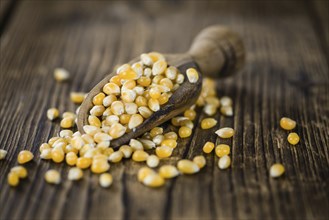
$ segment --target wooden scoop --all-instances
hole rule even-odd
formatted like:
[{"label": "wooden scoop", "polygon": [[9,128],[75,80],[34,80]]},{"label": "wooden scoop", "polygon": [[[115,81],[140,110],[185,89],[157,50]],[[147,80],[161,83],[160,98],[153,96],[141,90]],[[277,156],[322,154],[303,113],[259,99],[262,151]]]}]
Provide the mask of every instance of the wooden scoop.
[{"label": "wooden scoop", "polygon": [[[222,26],[211,26],[201,31],[195,38],[189,51],[183,54],[164,54],[167,63],[178,68],[185,77],[184,81],[173,94],[167,103],[161,106],[160,110],[154,113],[132,132],[124,134],[122,137],[111,141],[111,147],[116,148],[129,142],[131,138],[136,138],[153,128],[181,113],[195,103],[201,91],[202,85],[202,75],[213,78],[231,75],[239,70],[243,64],[245,55],[243,43],[237,34]],[[116,73],[111,73],[96,85],[89,93],[81,105],[78,115],[77,127],[80,133],[84,134],[83,126],[88,124],[88,118],[89,110],[93,107],[92,100],[94,96],[101,92],[103,87]],[[186,70],[192,67],[199,71],[199,80],[195,83],[190,83],[186,75]],[[140,59],[138,57],[130,62],[131,64]]]}]

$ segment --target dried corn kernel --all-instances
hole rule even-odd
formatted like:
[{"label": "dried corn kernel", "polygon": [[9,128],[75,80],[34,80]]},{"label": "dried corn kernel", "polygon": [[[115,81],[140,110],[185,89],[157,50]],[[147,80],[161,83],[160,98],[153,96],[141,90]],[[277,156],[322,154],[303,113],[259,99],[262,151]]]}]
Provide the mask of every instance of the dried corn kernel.
[{"label": "dried corn kernel", "polygon": [[16,173],[20,179],[21,177],[22,179],[27,177],[28,176],[28,172],[25,167],[21,166],[16,166],[12,168],[11,168],[10,172],[12,173]]},{"label": "dried corn kernel", "polygon": [[59,116],[59,110],[56,108],[51,108],[47,110],[47,117],[49,120],[53,120],[58,118]]},{"label": "dried corn kernel", "polygon": [[64,152],[62,148],[53,148],[51,152],[51,159],[56,163],[60,163],[64,160],[65,156]]},{"label": "dried corn kernel", "polygon": [[206,118],[202,120],[201,124],[201,128],[204,129],[209,129],[213,127],[217,124],[217,120],[216,120],[213,118]]},{"label": "dried corn kernel", "polygon": [[155,148],[156,147],[155,143],[149,140],[140,138],[139,140],[142,144],[144,149],[148,150],[151,149]]},{"label": "dried corn kernel", "polygon": [[122,145],[119,149],[119,151],[121,151],[123,155],[124,158],[130,158],[133,152],[133,148],[128,145]]},{"label": "dried corn kernel", "polygon": [[220,105],[223,106],[232,106],[233,102],[231,98],[226,96],[222,96],[224,97],[221,97],[220,101]]},{"label": "dried corn kernel", "polygon": [[66,154],[65,159],[67,164],[71,166],[72,166],[76,165],[78,157],[76,153],[72,152],[70,152]]},{"label": "dried corn kernel", "polygon": [[138,104],[132,103],[125,103],[125,110],[127,114],[132,115],[137,113],[138,106],[136,105]]},{"label": "dried corn kernel", "polygon": [[184,77],[185,79],[184,75],[180,73],[181,74],[178,74],[176,79],[176,83],[181,84],[184,82]]},{"label": "dried corn kernel", "polygon": [[142,150],[137,150],[133,153],[132,158],[133,160],[137,162],[141,162],[146,161],[149,155],[148,153]]},{"label": "dried corn kernel", "polygon": [[129,121],[128,128],[131,129],[135,128],[142,124],[144,119],[143,118],[140,114],[136,114],[132,115]]},{"label": "dried corn kernel", "polygon": [[219,158],[230,154],[230,146],[226,144],[218,144],[220,145],[216,146],[215,151],[216,154]]},{"label": "dried corn kernel", "polygon": [[188,119],[193,121],[194,120],[196,116],[196,112],[194,110],[190,109],[186,110],[184,113],[184,117],[188,118]]},{"label": "dried corn kernel", "polygon": [[177,134],[174,132],[169,132],[164,134],[164,138],[167,139],[177,140],[178,138]]},{"label": "dried corn kernel", "polygon": [[165,74],[168,79],[175,80],[177,75],[177,68],[173,66],[171,66],[167,68],[165,72]]},{"label": "dried corn kernel", "polygon": [[153,65],[152,69],[152,73],[153,75],[157,75],[161,74],[165,72],[167,68],[167,64],[166,61],[162,60],[160,60],[156,62]]},{"label": "dried corn kernel", "polygon": [[121,161],[123,157],[123,155],[122,151],[117,151],[113,152],[109,157],[108,160],[113,163],[117,163]]},{"label": "dried corn kernel", "polygon": [[110,129],[109,132],[110,136],[114,139],[118,138],[122,136],[123,136],[126,131],[126,128],[122,125],[118,123],[114,124],[113,124]]},{"label": "dried corn kernel", "polygon": [[70,98],[73,103],[77,104],[81,104],[84,100],[86,94],[81,92],[71,92],[70,94]]},{"label": "dried corn kernel", "polygon": [[104,159],[95,159],[94,157],[94,159],[91,166],[91,171],[94,173],[98,174],[103,173],[109,170],[110,168],[110,166],[108,162],[107,161],[106,156],[104,161]]},{"label": "dried corn kernel", "polygon": [[213,151],[214,147],[214,143],[210,142],[206,142],[204,146],[203,147],[203,151],[206,153],[211,153]]},{"label": "dried corn kernel", "polygon": [[220,110],[221,114],[223,114],[225,116],[233,116],[233,110],[232,106],[221,106]]},{"label": "dried corn kernel", "polygon": [[184,126],[182,126],[179,130],[179,136],[182,138],[186,138],[190,136],[191,136],[192,132],[192,129],[188,127]]},{"label": "dried corn kernel", "polygon": [[171,165],[164,165],[160,167],[159,171],[159,175],[162,177],[167,179],[176,177],[177,176],[180,174],[178,170],[175,166]]},{"label": "dried corn kernel", "polygon": [[185,174],[193,174],[197,172],[199,172],[200,169],[198,165],[192,161],[185,159],[178,161],[177,167],[179,171]]},{"label": "dried corn kernel", "polygon": [[169,100],[169,95],[166,93],[162,93],[158,99],[160,105],[162,105],[168,102]]},{"label": "dried corn kernel", "polygon": [[162,135],[158,135],[156,136],[153,138],[152,139],[152,143],[153,141],[156,145],[160,145],[164,139],[164,136]]},{"label": "dried corn kernel", "polygon": [[279,163],[275,163],[277,164],[273,164],[270,169],[270,176],[274,178],[275,178],[279,177],[283,175],[285,171],[285,169],[283,165]]},{"label": "dried corn kernel", "polygon": [[286,117],[282,117],[280,120],[280,124],[281,128],[285,129],[286,130],[291,130],[295,128],[296,126],[296,121],[295,121],[291,119]]},{"label": "dried corn kernel", "polygon": [[62,130],[61,132],[60,130],[59,136],[63,138],[70,137],[72,137],[73,133],[71,130]]},{"label": "dried corn kernel", "polygon": [[154,137],[163,133],[163,128],[159,127],[153,127],[155,128],[151,129],[150,133],[151,137]]},{"label": "dried corn kernel", "polygon": [[143,167],[141,168],[140,168],[137,174],[137,178],[139,182],[143,182],[143,181],[146,177],[147,176],[151,174],[153,174],[156,172],[154,171],[148,167]]},{"label": "dried corn kernel", "polygon": [[74,119],[70,117],[65,117],[67,118],[63,118],[60,123],[60,126],[63,128],[72,128],[74,125]]},{"label": "dried corn kernel", "polygon": [[293,132],[294,133],[290,133],[287,138],[288,142],[293,145],[299,144],[298,143],[300,139],[300,138],[297,133]]},{"label": "dried corn kernel", "polygon": [[100,128],[99,128],[95,126],[90,125],[86,125],[82,127],[84,128],[83,129],[85,133],[91,136],[92,136],[101,131]]},{"label": "dried corn kernel", "polygon": [[73,167],[69,169],[68,175],[68,179],[71,180],[80,180],[83,176],[83,171],[79,168],[77,167]]},{"label": "dried corn kernel", "polygon": [[220,169],[226,169],[230,166],[231,162],[231,160],[229,156],[227,155],[225,155],[221,157],[218,162],[218,165]]},{"label": "dried corn kernel", "polygon": [[145,177],[143,181],[143,184],[150,187],[159,187],[163,185],[164,185],[165,182],[163,178],[159,175],[155,173],[151,174],[150,174]]},{"label": "dried corn kernel", "polygon": [[91,166],[92,160],[91,158],[81,157],[80,156],[77,160],[76,165],[78,168],[85,169]]},{"label": "dried corn kernel", "polygon": [[193,68],[190,68],[186,70],[186,74],[188,79],[190,83],[196,83],[199,79],[199,75],[197,71]]},{"label": "dried corn kernel", "polygon": [[[103,105],[104,107],[108,107],[115,101],[117,101],[117,97],[115,95],[111,94],[107,96],[102,99],[102,102],[103,103],[99,104],[99,102],[102,97],[97,97],[97,101],[96,99],[95,102],[94,101],[92,102],[96,103],[99,105],[104,104]],[[95,100],[95,97],[94,98]]]},{"label": "dried corn kernel", "polygon": [[3,149],[0,149],[0,160],[6,159],[5,158],[7,154],[7,151]]},{"label": "dried corn kernel", "polygon": [[153,98],[152,98],[148,100],[148,105],[149,109],[150,109],[154,112],[155,112],[159,110],[160,110],[160,105],[158,100]]},{"label": "dried corn kernel", "polygon": [[14,172],[10,172],[7,177],[7,181],[9,185],[14,187],[18,185],[19,183],[19,178],[18,174]]},{"label": "dried corn kernel", "polygon": [[176,148],[177,144],[177,141],[175,140],[170,139],[166,139],[161,142],[161,146],[167,146],[171,148]]},{"label": "dried corn kernel", "polygon": [[54,71],[54,77],[57,82],[62,82],[68,80],[70,77],[70,75],[68,71],[62,68],[56,68]]},{"label": "dried corn kernel", "polygon": [[152,155],[148,156],[148,157],[146,162],[149,167],[154,168],[158,166],[160,161],[158,157],[155,155]]},{"label": "dried corn kernel", "polygon": [[113,152],[114,154],[114,152],[113,148],[105,148],[107,149],[103,150],[103,155],[108,156],[109,157]]},{"label": "dried corn kernel", "polygon": [[52,158],[52,149],[48,148],[50,149],[44,149],[41,151],[40,158],[42,159],[46,159],[47,160]]},{"label": "dried corn kernel", "polygon": [[88,117],[88,121],[89,125],[92,125],[97,127],[101,127],[101,122],[98,117],[97,117],[93,115],[89,115]]},{"label": "dried corn kernel", "polygon": [[146,119],[150,117],[153,113],[149,108],[145,106],[142,106],[138,108],[138,112]]},{"label": "dried corn kernel", "polygon": [[120,87],[116,84],[111,82],[106,84],[105,84],[103,88],[103,92],[108,95],[119,95],[120,93]]},{"label": "dried corn kernel", "polygon": [[139,107],[143,106],[147,106],[148,105],[147,100],[145,97],[141,96],[137,96],[135,100],[136,105]]},{"label": "dried corn kernel", "polygon": [[99,179],[99,183],[101,187],[106,188],[110,187],[111,186],[113,182],[113,178],[111,174],[108,173],[104,173],[100,175]]},{"label": "dried corn kernel", "polygon": [[216,112],[217,111],[217,107],[214,105],[210,104],[206,104],[204,107],[203,111],[209,116],[213,116]]},{"label": "dried corn kernel", "polygon": [[204,156],[200,155],[199,156],[195,156],[193,159],[193,162],[197,164],[200,169],[202,169],[206,164],[206,160]]},{"label": "dried corn kernel", "polygon": [[96,133],[94,136],[94,141],[97,143],[99,143],[112,140],[112,137],[109,135],[105,133],[99,132],[100,133]]},{"label": "dried corn kernel", "polygon": [[111,105],[111,109],[112,113],[116,115],[120,115],[124,113],[125,109],[124,108],[124,104],[120,101],[114,101]]},{"label": "dried corn kernel", "polygon": [[161,54],[157,52],[151,52],[147,54],[152,58],[153,62],[156,62],[160,60],[165,60],[164,56]]},{"label": "dried corn kernel", "polygon": [[45,177],[46,182],[53,184],[59,184],[61,182],[61,178],[60,173],[56,170],[50,169],[52,170],[48,170],[45,174],[44,179]]},{"label": "dried corn kernel", "polygon": [[227,127],[223,127],[225,128],[221,128],[215,132],[219,137],[224,138],[231,138],[234,134],[234,132],[235,134],[234,129]]},{"label": "dried corn kernel", "polygon": [[135,139],[131,139],[129,143],[129,146],[134,150],[143,150],[144,148],[143,149],[143,144],[139,141]]},{"label": "dried corn kernel", "polygon": [[63,118],[70,118],[75,119],[76,118],[76,114],[75,114],[72,112],[64,112],[62,115]]},{"label": "dried corn kernel", "polygon": [[27,150],[24,150],[19,152],[17,160],[19,164],[23,164],[28,162],[32,160],[34,156],[35,155],[31,154],[33,153]]},{"label": "dried corn kernel", "polygon": [[155,151],[157,156],[160,158],[167,158],[171,156],[173,151],[173,148],[166,146],[160,146],[162,147],[157,147]]}]

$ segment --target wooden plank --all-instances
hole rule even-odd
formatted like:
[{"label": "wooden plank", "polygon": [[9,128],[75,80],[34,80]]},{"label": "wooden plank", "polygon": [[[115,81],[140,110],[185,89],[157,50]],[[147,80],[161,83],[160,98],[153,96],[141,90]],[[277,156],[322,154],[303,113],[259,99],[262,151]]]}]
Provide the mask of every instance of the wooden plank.
[{"label": "wooden plank", "polygon": [[[111,167],[115,182],[109,190],[98,187],[97,176],[86,171],[84,179],[75,184],[66,180],[68,166],[41,161],[38,157],[33,163],[26,165],[29,171],[29,179],[24,180],[16,190],[7,186],[5,178],[0,178],[0,219],[105,219],[324,219],[328,218],[329,141],[328,136],[329,91],[328,67],[311,20],[307,6],[291,1],[284,2],[200,1],[183,1],[179,2],[145,1],[138,5],[119,1],[93,3],[85,0],[78,5],[68,1],[47,2],[27,1],[21,4],[13,20],[1,39],[0,80],[0,147],[8,150],[8,158],[0,163],[0,176],[5,177],[15,162],[18,152],[23,149],[29,149],[38,154],[38,145],[59,131],[58,122],[52,123],[46,120],[45,111],[55,105],[63,111],[76,109],[68,99],[69,91],[88,91],[116,64],[125,62],[144,51],[183,52],[187,50],[193,38],[203,27],[218,23],[228,25],[241,34],[245,40],[248,56],[245,70],[235,77],[218,81],[218,94],[231,96],[234,100],[235,116],[229,119],[216,114],[220,126],[233,126],[236,130],[235,138],[226,142],[232,146],[232,169],[220,171],[217,166],[218,159],[213,155],[207,155],[207,167],[197,175],[180,177],[169,181],[161,189],[149,189],[136,182],[136,172],[143,165],[128,161]],[[161,162],[175,164],[181,158],[190,158],[201,153],[201,145],[208,140],[223,142],[214,136],[207,137],[208,132],[200,129],[200,122],[205,116],[199,108],[193,136],[180,141],[173,158]],[[278,125],[281,116],[287,116],[297,120],[298,125],[296,130],[302,138],[298,146],[290,147],[285,140],[288,133],[281,130]],[[62,171],[63,183],[56,187],[44,183],[43,174],[50,167]],[[64,67],[72,73],[72,81],[59,85],[51,78],[55,67]],[[275,162],[282,162],[286,168],[285,177],[275,180],[268,178],[269,167]]]},{"label": "wooden plank", "polygon": [[315,0],[312,2],[314,6],[310,7],[312,11],[312,16],[316,30],[318,33],[319,41],[323,41],[322,45],[324,49],[328,60],[329,52],[329,2],[324,0]]}]

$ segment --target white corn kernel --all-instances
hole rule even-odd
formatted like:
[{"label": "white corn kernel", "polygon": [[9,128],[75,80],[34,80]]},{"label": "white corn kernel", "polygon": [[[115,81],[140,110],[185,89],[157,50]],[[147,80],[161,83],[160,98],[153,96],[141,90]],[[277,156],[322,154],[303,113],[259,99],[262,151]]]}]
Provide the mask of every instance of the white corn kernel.
[{"label": "white corn kernel", "polygon": [[129,143],[129,146],[135,150],[142,150],[144,149],[143,146],[142,142],[139,141],[135,139],[131,139]]},{"label": "white corn kernel", "polygon": [[99,179],[99,183],[101,187],[106,188],[110,187],[111,186],[113,182],[113,178],[111,174],[108,173],[104,173],[100,175]]},{"label": "white corn kernel", "polygon": [[150,155],[147,159],[147,160],[146,162],[149,167],[154,168],[158,166],[160,161],[159,158],[155,155]]},{"label": "white corn kernel", "polygon": [[80,168],[76,167],[72,167],[72,169],[71,167],[68,173],[68,179],[71,180],[78,180],[82,178],[83,176],[83,172]]},{"label": "white corn kernel", "polygon": [[54,77],[56,81],[61,82],[68,80],[70,77],[70,75],[68,71],[62,68],[56,68],[54,71]]},{"label": "white corn kernel", "polygon": [[44,179],[45,177],[46,182],[53,184],[59,184],[61,181],[61,177],[59,172],[55,170],[48,170],[45,174]]},{"label": "white corn kernel", "polygon": [[0,160],[6,159],[5,158],[7,154],[7,151],[3,149],[0,149]]},{"label": "white corn kernel", "polygon": [[56,108],[51,108],[47,110],[47,117],[49,120],[53,120],[59,117],[59,110]]},{"label": "white corn kernel", "polygon": [[231,138],[234,134],[234,132],[235,134],[234,129],[227,127],[223,127],[225,128],[221,128],[215,132],[219,137],[224,138]]},{"label": "white corn kernel", "polygon": [[231,162],[231,160],[229,156],[227,155],[225,155],[221,157],[218,162],[218,165],[220,169],[226,169],[230,166]]}]

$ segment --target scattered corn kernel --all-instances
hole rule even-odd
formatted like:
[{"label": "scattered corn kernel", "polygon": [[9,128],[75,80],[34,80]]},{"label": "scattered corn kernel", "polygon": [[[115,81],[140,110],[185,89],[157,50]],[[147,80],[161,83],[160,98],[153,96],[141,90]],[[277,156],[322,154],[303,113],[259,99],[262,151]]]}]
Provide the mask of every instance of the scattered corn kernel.
[{"label": "scattered corn kernel", "polygon": [[15,172],[10,172],[7,177],[7,181],[9,185],[14,187],[18,185],[19,183],[19,177],[17,173]]},{"label": "scattered corn kernel", "polygon": [[270,169],[270,176],[274,178],[275,178],[279,177],[283,175],[285,171],[285,169],[283,165],[279,163],[275,163],[277,164],[273,164]]},{"label": "scattered corn kernel", "polygon": [[86,95],[85,93],[79,92],[71,92],[70,94],[70,98],[73,103],[77,104],[81,104],[83,102]]},{"label": "scattered corn kernel", "polygon": [[189,109],[184,112],[184,117],[185,117],[193,121],[194,120],[196,116],[196,112],[192,109]]},{"label": "scattered corn kernel", "polygon": [[178,138],[177,134],[174,132],[169,132],[164,134],[164,138],[167,139],[177,140]]},{"label": "scattered corn kernel", "polygon": [[35,155],[31,154],[33,153],[27,150],[24,150],[19,152],[17,160],[19,164],[23,164],[28,162],[32,160],[34,156]]},{"label": "scattered corn kernel", "polygon": [[101,187],[106,188],[107,188],[111,186],[113,182],[113,178],[111,174],[109,173],[104,173],[100,175],[99,179],[99,183]]},{"label": "scattered corn kernel", "polygon": [[81,157],[79,157],[76,162],[76,165],[78,168],[85,169],[91,166],[92,160],[91,158]]},{"label": "scattered corn kernel", "polygon": [[56,163],[61,163],[65,158],[65,154],[62,148],[53,148],[51,151],[51,159]]},{"label": "scattered corn kernel", "polygon": [[163,185],[164,185],[165,181],[164,181],[163,177],[162,177],[159,175],[155,173],[153,173],[148,175],[144,178],[143,183],[145,185],[151,187],[159,187]]},{"label": "scattered corn kernel", "polygon": [[146,177],[147,176],[151,174],[153,174],[156,172],[154,171],[148,167],[143,167],[141,168],[140,168],[137,174],[137,178],[139,182],[143,182],[143,181]]},{"label": "scattered corn kernel", "polygon": [[109,157],[108,160],[113,163],[117,163],[121,161],[123,157],[123,155],[122,151],[117,151],[113,152]]},{"label": "scattered corn kernel", "polygon": [[52,149],[48,148],[50,149],[45,149],[41,151],[40,158],[45,159],[45,160],[52,159]]},{"label": "scattered corn kernel", "polygon": [[45,174],[44,179],[45,177],[46,182],[53,184],[59,184],[61,182],[61,178],[60,173],[56,170],[50,169],[52,170],[48,170]]},{"label": "scattered corn kernel", "polygon": [[51,108],[47,110],[47,118],[50,120],[54,120],[58,118],[59,116],[59,110],[56,108]]},{"label": "scattered corn kernel", "polygon": [[206,153],[211,153],[213,150],[215,145],[213,144],[215,143],[210,142],[206,142],[204,146],[203,147],[203,151]]},{"label": "scattered corn kernel", "polygon": [[200,156],[196,156],[193,158],[193,162],[197,164],[200,169],[203,168],[206,164],[206,160],[204,156],[202,155],[198,155]]},{"label": "scattered corn kernel", "polygon": [[6,159],[5,158],[7,154],[7,151],[3,149],[0,149],[0,160]]},{"label": "scattered corn kernel", "polygon": [[66,117],[62,119],[60,123],[60,126],[63,128],[72,128],[74,125],[74,119],[70,117]]},{"label": "scattered corn kernel", "polygon": [[220,145],[216,146],[215,151],[216,155],[220,158],[226,155],[229,155],[230,153],[230,146],[226,144],[218,144]]},{"label": "scattered corn kernel", "polygon": [[11,168],[10,172],[12,173],[16,173],[18,176],[18,177],[23,179],[27,177],[28,176],[28,172],[26,168],[22,166],[16,166],[12,168]]},{"label": "scattered corn kernel", "polygon": [[71,166],[72,166],[76,165],[78,157],[76,153],[72,152],[70,152],[66,154],[65,159],[67,164]]},{"label": "scattered corn kernel", "polygon": [[179,171],[185,174],[193,174],[199,172],[200,169],[198,165],[192,161],[185,159],[178,161],[177,167]]},{"label": "scattered corn kernel", "polygon": [[231,138],[234,134],[234,132],[235,134],[234,129],[227,127],[223,127],[225,128],[221,128],[215,132],[219,137],[224,138]]},{"label": "scattered corn kernel", "polygon": [[102,159],[95,159],[95,156],[91,166],[91,170],[93,173],[97,173],[98,174],[103,173],[109,170],[110,168],[110,166],[108,162],[107,163],[107,159],[105,156],[105,161],[102,157]]},{"label": "scattered corn kernel", "polygon": [[296,121],[295,121],[291,119],[286,117],[282,117],[280,120],[280,124],[281,128],[285,129],[286,130],[291,130],[295,128],[296,126]]},{"label": "scattered corn kernel", "polygon": [[83,171],[79,168],[77,167],[73,167],[69,169],[68,175],[68,179],[71,180],[80,180],[83,176]]},{"label": "scattered corn kernel", "polygon": [[217,120],[216,120],[213,118],[206,118],[202,120],[201,124],[201,128],[204,129],[209,129],[213,127],[217,124]]},{"label": "scattered corn kernel", "polygon": [[133,160],[137,162],[141,162],[146,161],[149,155],[148,153],[142,150],[137,150],[133,153],[132,158]]},{"label": "scattered corn kernel", "polygon": [[227,155],[225,155],[221,157],[218,162],[218,165],[220,169],[226,169],[230,166],[231,162],[231,160],[229,156]]},{"label": "scattered corn kernel", "polygon": [[164,165],[160,167],[159,171],[159,175],[164,178],[166,179],[173,178],[179,175],[180,174],[178,170],[175,166],[171,165]]},{"label": "scattered corn kernel", "polygon": [[300,140],[300,138],[297,133],[293,132],[294,133],[290,133],[287,138],[288,142],[293,145],[299,144],[298,143]]},{"label": "scattered corn kernel", "polygon": [[191,136],[192,132],[192,129],[188,127],[184,126],[182,126],[181,128],[180,126],[179,132],[179,136],[182,138],[186,138],[190,136]]},{"label": "scattered corn kernel", "polygon": [[147,158],[146,162],[149,167],[154,168],[158,166],[160,161],[158,157],[155,155],[151,155]]},{"label": "scattered corn kernel", "polygon": [[68,80],[70,77],[70,75],[68,71],[62,68],[56,68],[54,71],[54,77],[56,81],[61,82]]},{"label": "scattered corn kernel", "polygon": [[171,156],[173,151],[173,148],[166,146],[160,146],[162,147],[157,147],[155,151],[157,156],[160,158],[167,158]]}]

